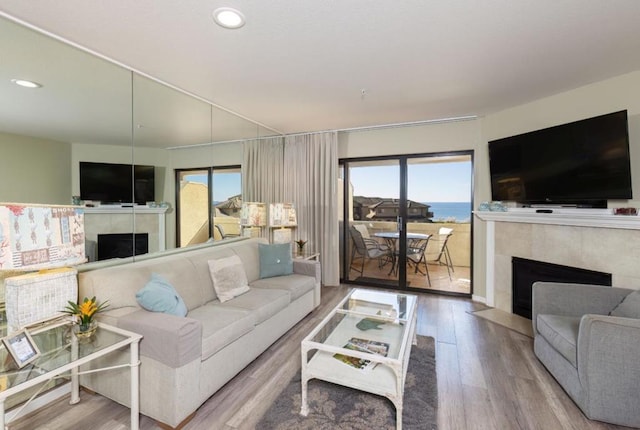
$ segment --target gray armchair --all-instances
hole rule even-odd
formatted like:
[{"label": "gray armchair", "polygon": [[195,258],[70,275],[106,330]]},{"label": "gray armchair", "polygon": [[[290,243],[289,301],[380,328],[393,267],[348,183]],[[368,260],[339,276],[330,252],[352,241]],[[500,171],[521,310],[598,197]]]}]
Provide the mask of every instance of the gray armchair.
[{"label": "gray armchair", "polygon": [[533,286],[532,319],[534,336],[534,353],[589,419],[627,426],[640,427],[640,321],[640,292],[629,289],[564,283],[536,282]]}]

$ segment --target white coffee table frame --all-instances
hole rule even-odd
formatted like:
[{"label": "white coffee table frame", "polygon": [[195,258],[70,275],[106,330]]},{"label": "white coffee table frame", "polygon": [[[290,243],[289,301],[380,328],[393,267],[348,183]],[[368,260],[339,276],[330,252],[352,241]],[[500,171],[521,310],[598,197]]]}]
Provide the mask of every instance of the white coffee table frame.
[{"label": "white coffee table frame", "polygon": [[[351,350],[327,344],[327,340],[340,345],[344,338],[355,337],[367,338],[369,331],[362,331],[354,327],[356,322],[366,317],[384,318],[370,313],[347,310],[343,309],[345,304],[360,289],[353,289],[301,343],[301,382],[302,396],[301,415],[308,416],[307,384],[309,380],[314,378],[386,397],[391,400],[396,409],[396,429],[401,430],[402,426],[403,400],[404,388],[409,358],[412,344],[416,344],[416,317],[417,297],[412,295],[379,292],[379,293],[407,297],[407,306],[405,318],[387,318],[388,324],[382,325],[382,330],[389,330],[390,352],[398,351],[387,357]],[[337,353],[369,360],[379,364],[369,371],[352,368],[332,356]],[[339,312],[346,315],[331,331],[325,342],[312,341]],[[316,350],[314,356],[308,359],[310,350]],[[379,331],[374,329],[370,332],[380,335]]]},{"label": "white coffee table frame", "polygon": [[[124,339],[81,358],[75,358],[68,363],[52,370],[47,371],[36,377],[27,380],[15,386],[0,392],[0,430],[5,430],[5,412],[4,403],[7,398],[13,395],[39,384],[45,383],[62,374],[69,373],[71,381],[71,396],[70,403],[75,404],[80,401],[79,392],[79,378],[78,367],[119,349],[129,346],[130,352],[130,362],[124,365],[92,370],[84,373],[90,373],[98,371],[109,370],[120,367],[130,367],[131,379],[130,389],[131,399],[130,418],[131,430],[139,430],[139,342],[143,336],[138,334],[105,324],[99,323],[99,330],[106,330],[122,335]],[[71,349],[72,356],[77,357],[78,352],[78,340],[72,336]],[[44,331],[67,323],[59,323],[34,332]]]}]

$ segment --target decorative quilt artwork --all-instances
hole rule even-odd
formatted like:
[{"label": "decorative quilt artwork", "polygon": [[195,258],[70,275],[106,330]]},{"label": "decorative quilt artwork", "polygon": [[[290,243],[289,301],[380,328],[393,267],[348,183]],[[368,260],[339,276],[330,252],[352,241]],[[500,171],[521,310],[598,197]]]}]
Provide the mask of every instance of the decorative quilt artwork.
[{"label": "decorative quilt artwork", "polygon": [[241,215],[241,225],[246,226],[262,226],[266,225],[266,207],[264,203],[256,202],[246,202],[242,204]]},{"label": "decorative quilt artwork", "polygon": [[84,209],[67,206],[48,206],[9,204],[0,204],[0,270],[35,270],[45,268],[68,266],[85,262]]},{"label": "decorative quilt artwork", "polygon": [[271,203],[270,206],[269,213],[270,221],[269,225],[273,227],[276,226],[281,226],[285,227],[290,226],[297,226],[297,221],[296,212],[293,204],[289,203]]}]

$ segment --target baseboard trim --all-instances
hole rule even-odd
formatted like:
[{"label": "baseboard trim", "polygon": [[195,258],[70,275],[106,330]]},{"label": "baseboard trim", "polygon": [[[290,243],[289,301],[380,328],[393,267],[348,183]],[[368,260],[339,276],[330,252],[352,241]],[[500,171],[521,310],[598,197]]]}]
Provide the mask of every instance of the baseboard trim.
[{"label": "baseboard trim", "polygon": [[473,295],[472,296],[472,301],[478,302],[484,304],[486,304],[486,298],[481,296]]}]

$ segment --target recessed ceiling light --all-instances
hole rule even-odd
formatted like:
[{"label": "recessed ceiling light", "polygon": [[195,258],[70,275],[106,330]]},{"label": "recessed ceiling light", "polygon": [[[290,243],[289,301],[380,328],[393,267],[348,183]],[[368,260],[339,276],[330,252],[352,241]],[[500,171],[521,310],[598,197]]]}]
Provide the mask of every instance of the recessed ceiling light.
[{"label": "recessed ceiling light", "polygon": [[43,85],[36,82],[20,79],[12,79],[11,81],[17,85],[28,88],[39,88]]},{"label": "recessed ceiling light", "polygon": [[213,13],[213,17],[216,23],[221,26],[228,29],[236,29],[242,27],[245,23],[245,18],[243,14],[239,11],[235,9],[227,7],[223,7],[216,9]]}]

